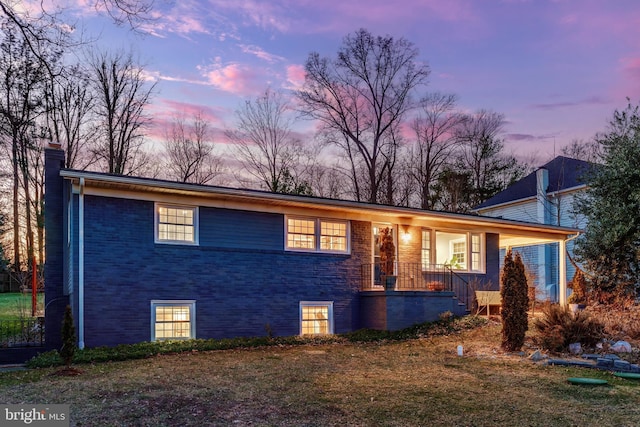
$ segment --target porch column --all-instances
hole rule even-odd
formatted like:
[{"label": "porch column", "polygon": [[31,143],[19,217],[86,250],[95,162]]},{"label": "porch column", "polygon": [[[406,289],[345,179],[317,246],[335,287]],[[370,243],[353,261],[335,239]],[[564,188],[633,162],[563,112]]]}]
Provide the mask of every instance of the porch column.
[{"label": "porch column", "polygon": [[567,294],[566,271],[566,241],[562,239],[559,243],[559,249],[558,253],[559,259],[559,275],[558,279],[559,289],[559,303],[562,307],[566,306],[567,302]]}]

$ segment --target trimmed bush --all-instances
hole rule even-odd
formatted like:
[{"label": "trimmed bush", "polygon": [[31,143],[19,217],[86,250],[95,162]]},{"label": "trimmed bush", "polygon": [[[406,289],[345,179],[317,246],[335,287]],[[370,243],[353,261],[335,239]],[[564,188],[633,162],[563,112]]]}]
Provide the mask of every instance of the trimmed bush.
[{"label": "trimmed bush", "polygon": [[569,285],[572,290],[572,293],[569,297],[568,302],[574,304],[583,304],[587,303],[587,290],[586,279],[584,275],[580,269],[577,269],[573,278]]},{"label": "trimmed bush", "polygon": [[505,256],[501,287],[502,309],[502,347],[508,351],[518,351],[524,343],[525,335],[528,328],[528,310],[529,306],[528,287],[525,271],[525,268],[519,253],[516,253],[515,260],[510,249]]},{"label": "trimmed bush", "polygon": [[63,345],[60,351],[60,356],[67,367],[68,367],[72,364],[76,350],[76,338],[75,329],[73,321],[73,317],[71,312],[71,308],[68,304],[65,310],[61,332]]},{"label": "trimmed bush", "polygon": [[[76,351],[73,362],[77,364],[129,360],[147,358],[162,354],[172,354],[184,352],[224,350],[240,348],[248,348],[274,346],[288,346],[354,342],[374,342],[395,341],[420,338],[427,336],[447,335],[478,327],[486,324],[486,319],[478,316],[467,316],[460,318],[448,317],[440,321],[423,323],[398,331],[384,331],[364,329],[341,335],[332,335],[312,337],[303,337],[297,336],[269,338],[265,337],[221,339],[201,339],[170,341],[147,342],[111,347],[104,347],[88,348]],[[62,365],[63,361],[58,351],[50,351],[39,355],[27,362],[27,368],[42,368]]]}]

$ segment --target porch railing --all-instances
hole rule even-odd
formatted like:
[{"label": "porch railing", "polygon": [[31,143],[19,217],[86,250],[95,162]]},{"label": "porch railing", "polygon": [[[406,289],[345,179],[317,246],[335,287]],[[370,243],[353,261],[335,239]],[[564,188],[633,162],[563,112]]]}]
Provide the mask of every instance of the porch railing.
[{"label": "porch railing", "polygon": [[44,318],[28,318],[12,320],[0,320],[0,347],[4,348],[9,347],[40,347],[44,345]]},{"label": "porch railing", "polygon": [[[397,291],[449,291],[454,292],[455,296],[470,309],[471,305],[469,285],[465,277],[446,265],[439,264],[435,265],[430,265],[426,270],[421,263],[395,263],[394,269],[396,278],[394,287],[393,289]],[[385,287],[385,277],[382,273],[381,263],[369,263],[361,265],[361,290],[379,290]]]}]

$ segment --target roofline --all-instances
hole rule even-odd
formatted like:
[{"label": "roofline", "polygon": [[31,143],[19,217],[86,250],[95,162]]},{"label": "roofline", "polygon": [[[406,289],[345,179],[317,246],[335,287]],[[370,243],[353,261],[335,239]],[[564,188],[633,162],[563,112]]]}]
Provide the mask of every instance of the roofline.
[{"label": "roofline", "polygon": [[[531,201],[537,199],[537,195],[534,195],[508,201],[497,204],[490,205],[479,208],[472,208],[471,211],[474,212],[481,212],[479,211],[494,209]],[[560,190],[548,192],[545,194],[549,195],[553,195],[569,193],[579,191],[583,189],[589,187],[585,184],[581,184],[579,185]]]},{"label": "roofline", "polygon": [[[93,181],[125,186],[134,186],[168,190],[175,193],[189,193],[200,196],[213,195],[225,196],[231,198],[260,201],[267,200],[275,202],[290,203],[308,207],[310,205],[361,212],[371,212],[391,214],[399,216],[408,215],[413,216],[428,217],[438,220],[448,220],[470,225],[485,224],[500,228],[518,229],[524,231],[543,231],[547,233],[569,236],[580,233],[580,229],[556,226],[477,215],[427,210],[336,199],[275,193],[258,190],[231,188],[136,177],[75,170],[71,169],[63,169],[59,172],[61,177],[72,180],[83,178],[87,186]],[[128,190],[142,192],[142,189],[130,189]]]}]

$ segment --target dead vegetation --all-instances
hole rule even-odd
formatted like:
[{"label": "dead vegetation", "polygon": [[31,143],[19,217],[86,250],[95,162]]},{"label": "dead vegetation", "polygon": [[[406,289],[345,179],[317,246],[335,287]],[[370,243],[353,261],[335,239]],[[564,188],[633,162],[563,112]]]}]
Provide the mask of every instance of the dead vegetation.
[{"label": "dead vegetation", "polygon": [[[59,377],[49,375],[55,368],[0,374],[0,402],[70,403],[73,424],[80,426],[170,426],[231,425],[254,426],[368,426],[467,425],[472,426],[521,425],[531,426],[566,425],[632,426],[640,424],[640,384],[613,377],[611,373],[535,364],[519,353],[506,353],[500,349],[500,322],[493,321],[470,331],[395,342],[343,343],[184,353],[123,362],[101,363],[83,366],[83,376]],[[573,376],[589,376],[607,379],[611,386],[592,388],[569,385],[566,380]],[[457,355],[457,345],[463,345],[463,357]]]}]

